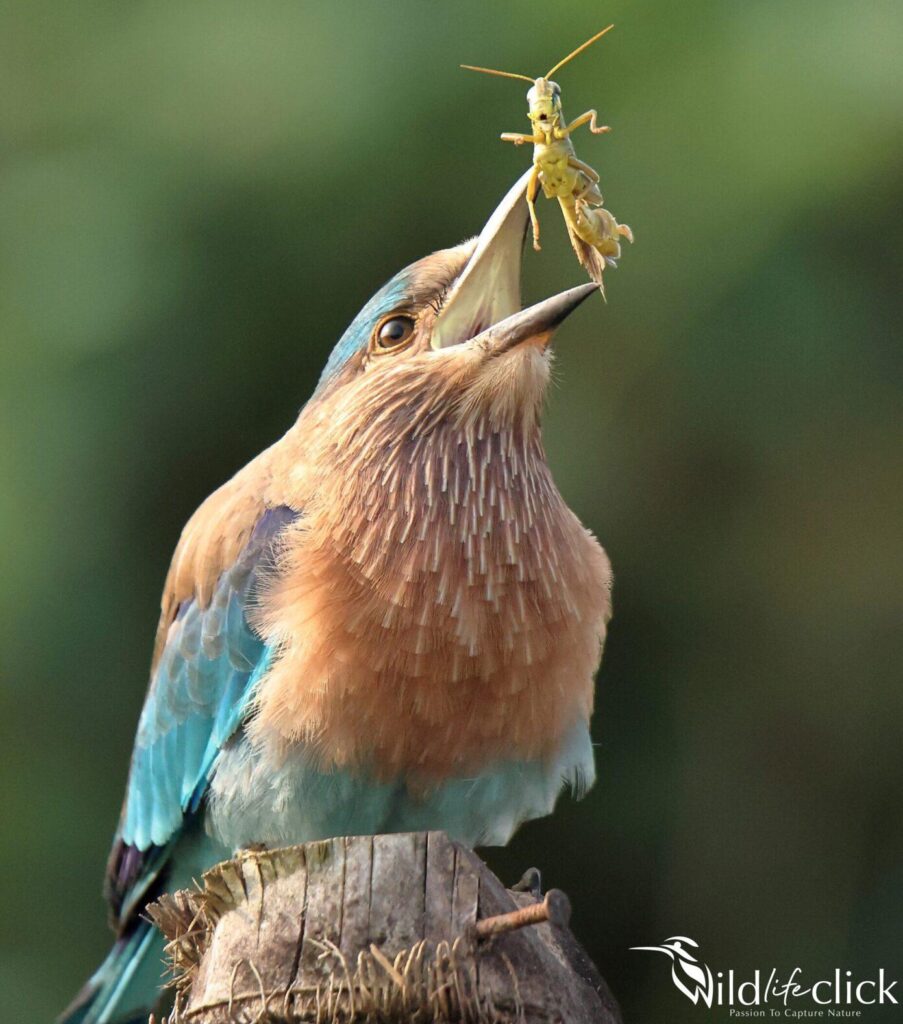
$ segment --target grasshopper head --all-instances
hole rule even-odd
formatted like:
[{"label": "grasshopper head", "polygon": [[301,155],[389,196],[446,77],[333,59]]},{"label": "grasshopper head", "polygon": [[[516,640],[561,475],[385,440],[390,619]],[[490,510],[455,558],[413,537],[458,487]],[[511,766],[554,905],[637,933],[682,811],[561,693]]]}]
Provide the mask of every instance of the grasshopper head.
[{"label": "grasshopper head", "polygon": [[550,79],[540,77],[535,80],[533,85],[527,92],[529,111],[528,115],[535,128],[542,129],[557,127],[561,119],[562,110],[561,105],[561,93],[559,85]]}]

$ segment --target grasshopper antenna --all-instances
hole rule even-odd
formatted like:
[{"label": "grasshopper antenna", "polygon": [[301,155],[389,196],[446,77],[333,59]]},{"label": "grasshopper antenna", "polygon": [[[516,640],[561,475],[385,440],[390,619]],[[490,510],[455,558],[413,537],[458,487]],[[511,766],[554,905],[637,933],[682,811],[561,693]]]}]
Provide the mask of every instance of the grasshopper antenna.
[{"label": "grasshopper antenna", "polygon": [[527,76],[481,67],[461,64],[460,67],[464,69],[471,70],[492,75],[526,81],[533,84],[535,80]]},{"label": "grasshopper antenna", "polygon": [[[603,36],[615,26],[611,24],[583,43],[555,65],[544,77],[548,79],[557,71],[567,63]],[[501,72],[493,72],[497,74],[501,74]],[[480,71],[486,69],[476,69]]]}]

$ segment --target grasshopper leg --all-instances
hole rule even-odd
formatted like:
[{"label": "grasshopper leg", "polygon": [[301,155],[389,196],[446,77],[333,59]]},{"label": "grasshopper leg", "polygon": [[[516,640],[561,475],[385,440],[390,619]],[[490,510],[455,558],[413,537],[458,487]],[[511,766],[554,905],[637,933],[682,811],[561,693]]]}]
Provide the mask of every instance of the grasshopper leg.
[{"label": "grasshopper leg", "polygon": [[562,131],[562,136],[566,137],[577,128],[589,122],[590,131],[595,134],[607,133],[611,130],[609,126],[599,126],[597,123],[597,113],[595,109],[587,111],[565,127]]},{"label": "grasshopper leg", "polygon": [[568,165],[580,171],[594,184],[599,182],[600,178],[599,174],[589,165],[575,156],[571,155],[568,159]]},{"label": "grasshopper leg", "polygon": [[532,135],[527,135],[520,133],[509,133],[507,132],[500,135],[501,141],[511,142],[516,145],[531,144],[535,144],[543,140]]},{"label": "grasshopper leg", "polygon": [[539,239],[540,237],[540,229],[535,207],[535,200],[538,193],[540,170],[535,164],[527,183],[526,196],[531,221],[533,240],[533,247],[535,251],[540,251],[541,247]]}]

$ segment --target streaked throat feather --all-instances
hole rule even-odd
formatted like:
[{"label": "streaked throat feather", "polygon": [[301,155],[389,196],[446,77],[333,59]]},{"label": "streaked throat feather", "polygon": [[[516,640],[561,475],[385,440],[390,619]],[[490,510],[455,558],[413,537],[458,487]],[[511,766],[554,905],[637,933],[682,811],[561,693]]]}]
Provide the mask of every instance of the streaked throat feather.
[{"label": "streaked throat feather", "polygon": [[284,553],[262,596],[257,623],[268,643],[281,652],[259,692],[250,731],[259,744],[313,743],[325,766],[364,765],[386,778],[402,773],[427,779],[479,771],[494,752],[527,759],[552,756],[568,730],[591,712],[593,680],[610,611],[610,569],[603,551],[563,502],[547,466],[539,432],[539,406],[548,373],[547,361],[537,351],[475,372],[459,362],[447,375],[394,371],[345,393],[317,413],[322,430],[305,454],[310,463],[304,518],[287,531]]}]

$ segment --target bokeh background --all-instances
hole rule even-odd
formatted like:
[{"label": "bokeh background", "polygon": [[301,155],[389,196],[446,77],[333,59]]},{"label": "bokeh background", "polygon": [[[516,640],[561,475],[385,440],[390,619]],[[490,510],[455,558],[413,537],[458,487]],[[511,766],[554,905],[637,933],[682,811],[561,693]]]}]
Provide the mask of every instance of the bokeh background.
[{"label": "bokeh background", "polygon": [[[600,780],[588,799],[528,828],[489,861],[511,882],[531,863],[573,897],[576,927],[634,1023],[728,1019],[693,1006],[671,986],[666,958],[628,948],[689,934],[713,969],[903,972],[903,828],[900,659],[901,357],[903,11],[897,2],[512,3],[330,2],[59,3],[23,0],[0,14],[0,473],[3,828],[0,834],[0,1020],[49,1021],[99,961],[109,944],[98,890],[143,693],[160,588],[180,527],[203,497],[290,425],[335,340],[371,291],[408,261],[474,233],[529,157],[496,137],[526,125],[522,85],[459,72],[460,61],[537,74],[610,20],[618,29],[559,75],[569,114],[596,105],[613,134],[578,138],[578,152],[600,170],[607,204],[638,238],[608,282],[609,304],[587,303],[560,333],[558,375],[545,422],[550,459],[566,498],[606,545],[616,569],[616,614],[601,675],[596,726]],[[525,295],[533,300],[581,280],[554,205],[541,205],[545,249],[525,257]]]}]

